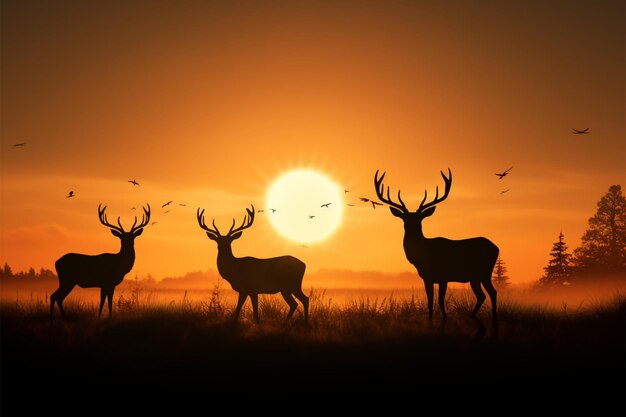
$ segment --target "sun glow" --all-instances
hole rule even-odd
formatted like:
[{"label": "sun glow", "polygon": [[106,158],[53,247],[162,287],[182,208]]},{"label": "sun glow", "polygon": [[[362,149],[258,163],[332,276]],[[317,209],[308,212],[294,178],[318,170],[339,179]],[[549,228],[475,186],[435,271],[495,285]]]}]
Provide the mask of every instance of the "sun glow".
[{"label": "sun glow", "polygon": [[301,243],[312,243],[321,241],[331,236],[341,223],[344,206],[341,190],[338,186],[325,176],[317,172],[309,170],[298,170],[286,173],[277,179],[270,187],[267,194],[265,210],[273,227],[283,236],[293,241]]}]

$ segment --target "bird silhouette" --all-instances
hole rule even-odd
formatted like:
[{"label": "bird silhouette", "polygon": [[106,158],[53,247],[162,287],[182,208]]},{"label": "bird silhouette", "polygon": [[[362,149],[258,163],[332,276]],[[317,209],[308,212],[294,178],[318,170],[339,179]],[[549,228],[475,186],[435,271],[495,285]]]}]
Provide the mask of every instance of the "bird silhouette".
[{"label": "bird silhouette", "polygon": [[257,210],[258,213],[261,213],[265,211],[265,210],[260,209],[262,210]]},{"label": "bird silhouette", "polygon": [[171,210],[171,209],[168,210],[163,213],[166,214],[172,211]]},{"label": "bird silhouette", "polygon": [[132,207],[131,210],[136,210],[136,207]]},{"label": "bird silhouette", "polygon": [[133,178],[134,179],[127,181],[130,183],[134,186],[139,186],[139,183]]},{"label": "bird silhouette", "polygon": [[69,191],[68,196],[67,194],[66,198],[70,198],[75,197],[74,191]]},{"label": "bird silhouette", "polygon": [[347,206],[352,207],[356,206],[353,204],[347,204]]},{"label": "bird silhouette", "polygon": [[167,202],[162,205],[162,209],[163,208],[169,205],[174,201],[171,200]]},{"label": "bird silhouette", "polygon": [[150,224],[153,226],[155,225],[159,222],[155,221]]},{"label": "bird silhouette", "polygon": [[348,189],[344,189],[344,193],[346,193],[350,192]]},{"label": "bird silhouette", "polygon": [[329,206],[333,203],[326,203],[324,205],[323,203],[320,207],[324,208],[323,207],[329,208]]},{"label": "bird silhouette", "polygon": [[304,248],[308,248],[308,246],[304,245],[299,245]]},{"label": "bird silhouette", "polygon": [[508,189],[501,191],[500,194],[504,194],[508,192],[509,191],[511,190],[509,189]]},{"label": "bird silhouette", "polygon": [[573,134],[586,134],[590,133],[590,128],[586,128],[581,130],[575,129],[571,129],[573,130]]},{"label": "bird silhouette", "polygon": [[513,166],[511,167],[505,171],[501,173],[495,173],[495,175],[499,177],[500,180],[508,174],[511,169],[513,169]]},{"label": "bird silhouette", "polygon": [[376,206],[379,205],[384,205],[380,203],[372,200],[368,198],[361,197],[360,200],[364,202],[370,202],[375,210],[376,208]]},{"label": "bird silhouette", "polygon": [[185,206],[188,206],[184,203],[180,203],[179,206],[187,207]]},{"label": "bird silhouette", "polygon": [[309,219],[313,219],[317,216],[314,215],[309,215]]},{"label": "bird silhouette", "polygon": [[273,212],[271,213],[275,213],[277,210],[278,209],[274,209],[270,208],[269,210]]},{"label": "bird silhouette", "polygon": [[26,142],[21,142],[23,143],[19,143],[13,144],[13,147],[22,147],[26,145]]}]

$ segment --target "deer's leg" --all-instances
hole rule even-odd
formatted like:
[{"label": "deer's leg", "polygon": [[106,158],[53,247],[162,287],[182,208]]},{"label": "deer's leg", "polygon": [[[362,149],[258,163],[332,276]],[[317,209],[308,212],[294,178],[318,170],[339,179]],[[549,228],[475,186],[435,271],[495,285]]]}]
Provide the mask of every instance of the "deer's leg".
[{"label": "deer's leg", "polygon": [[290,292],[284,291],[282,291],[281,294],[289,306],[289,311],[286,319],[288,320],[292,317],[294,313],[297,308],[297,303]]},{"label": "deer's leg", "polygon": [[489,295],[491,301],[492,307],[492,317],[495,322],[497,319],[497,310],[496,306],[497,302],[497,292],[492,283],[491,280],[488,280],[482,283],[483,286]]},{"label": "deer's leg", "polygon": [[258,294],[251,294],[250,297],[252,305],[253,312],[253,316],[256,323],[259,324],[260,320],[259,321],[258,304]]},{"label": "deer's leg", "polygon": [[440,309],[442,314],[443,320],[447,320],[447,315],[445,309],[445,297],[447,289],[447,282],[442,282],[444,283],[439,283],[439,292],[438,297]]},{"label": "deer's leg", "polygon": [[233,318],[235,322],[238,320],[242,307],[245,302],[248,295],[246,294],[239,293],[237,304]]},{"label": "deer's leg", "polygon": [[66,286],[61,286],[51,297],[55,297],[58,306],[61,313],[62,318],[65,319],[65,315],[63,307],[63,301],[72,290],[74,287],[74,285],[68,286],[70,285]]},{"label": "deer's leg", "polygon": [[424,281],[428,304],[429,320],[432,320],[433,310],[433,293],[434,291],[433,286],[434,288],[433,282],[430,282]]},{"label": "deer's leg", "polygon": [[305,322],[308,322],[309,299],[302,291],[302,289],[299,289],[295,291],[294,290],[293,295],[302,303],[304,311],[304,316]]},{"label": "deer's leg", "polygon": [[475,307],[471,315],[471,317],[475,317],[483,303],[486,297],[484,293],[481,288],[481,283],[477,281],[471,281],[470,285],[477,299],[477,302]]},{"label": "deer's leg", "polygon": [[54,318],[53,317],[54,305],[57,299],[57,293],[58,293],[60,288],[58,289],[50,295],[50,319]]},{"label": "deer's leg", "polygon": [[108,303],[109,316],[112,317],[112,301],[115,288],[116,287],[111,287],[113,288],[108,289],[107,293]]},{"label": "deer's leg", "polygon": [[105,302],[107,295],[107,293],[105,289],[103,288],[101,288],[100,301],[99,312],[98,317],[101,317],[102,312]]}]

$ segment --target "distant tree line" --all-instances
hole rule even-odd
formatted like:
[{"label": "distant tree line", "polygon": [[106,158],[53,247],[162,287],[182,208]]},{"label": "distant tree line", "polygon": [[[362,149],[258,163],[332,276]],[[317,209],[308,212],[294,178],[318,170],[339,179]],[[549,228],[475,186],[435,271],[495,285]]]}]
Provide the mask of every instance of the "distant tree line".
[{"label": "distant tree line", "polygon": [[5,282],[13,280],[25,281],[40,280],[51,280],[56,279],[56,274],[52,270],[48,269],[42,268],[38,271],[31,267],[28,271],[13,272],[12,268],[6,262],[0,270],[0,282]]},{"label": "distant tree line", "polygon": [[581,245],[569,254],[564,234],[560,231],[557,241],[553,243],[548,264],[544,269],[544,273],[538,282],[538,287],[550,287],[589,282],[595,279],[609,278],[622,279],[626,278],[626,200],[619,185],[612,185],[607,192],[597,203],[597,213],[587,221],[589,226],[581,238]]}]

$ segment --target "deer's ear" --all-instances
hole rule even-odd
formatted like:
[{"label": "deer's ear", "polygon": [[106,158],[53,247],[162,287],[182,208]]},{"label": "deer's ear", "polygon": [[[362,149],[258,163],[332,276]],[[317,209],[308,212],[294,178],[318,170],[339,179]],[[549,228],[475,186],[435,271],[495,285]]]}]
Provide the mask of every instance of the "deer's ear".
[{"label": "deer's ear", "polygon": [[134,235],[132,236],[137,237],[141,235],[143,231],[143,228],[141,228],[139,229],[132,234]]},{"label": "deer's ear", "polygon": [[120,238],[122,237],[121,233],[114,229],[110,229],[112,234],[116,237]]},{"label": "deer's ear", "polygon": [[422,218],[428,217],[432,215],[435,211],[436,207],[434,206],[432,207],[427,209],[423,212],[421,214]]},{"label": "deer's ear", "polygon": [[403,218],[404,214],[402,211],[393,207],[389,207],[392,214],[397,217],[402,218]]},{"label": "deer's ear", "polygon": [[206,233],[208,237],[212,240],[217,241],[217,236],[211,233],[208,232]]},{"label": "deer's ear", "polygon": [[231,236],[233,241],[234,240],[235,240],[241,237],[242,233],[243,232],[238,232],[236,233]]}]

